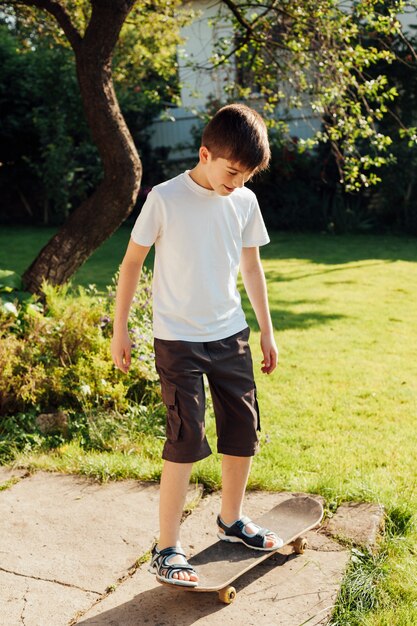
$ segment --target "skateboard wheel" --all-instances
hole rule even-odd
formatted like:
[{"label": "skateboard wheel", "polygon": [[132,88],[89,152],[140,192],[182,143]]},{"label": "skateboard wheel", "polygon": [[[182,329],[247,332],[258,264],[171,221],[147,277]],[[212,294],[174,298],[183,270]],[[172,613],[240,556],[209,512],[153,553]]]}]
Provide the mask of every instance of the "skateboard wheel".
[{"label": "skateboard wheel", "polygon": [[230,604],[231,603],[235,600],[236,596],[236,589],[232,586],[230,586],[223,589],[222,589],[218,592],[219,600],[224,603],[226,604]]},{"label": "skateboard wheel", "polygon": [[298,537],[293,543],[294,552],[297,554],[303,554],[306,550],[308,543],[305,537]]}]

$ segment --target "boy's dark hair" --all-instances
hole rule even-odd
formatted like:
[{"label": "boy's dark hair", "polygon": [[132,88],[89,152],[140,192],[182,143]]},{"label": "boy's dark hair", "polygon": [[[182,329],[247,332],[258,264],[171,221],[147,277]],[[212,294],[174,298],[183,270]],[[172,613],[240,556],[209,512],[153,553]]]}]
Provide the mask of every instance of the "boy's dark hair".
[{"label": "boy's dark hair", "polygon": [[255,173],[267,169],[271,156],[266,125],[259,113],[244,104],[231,104],[223,107],[218,111],[204,129],[202,137],[202,145],[207,147],[213,158],[224,158],[237,163]]}]

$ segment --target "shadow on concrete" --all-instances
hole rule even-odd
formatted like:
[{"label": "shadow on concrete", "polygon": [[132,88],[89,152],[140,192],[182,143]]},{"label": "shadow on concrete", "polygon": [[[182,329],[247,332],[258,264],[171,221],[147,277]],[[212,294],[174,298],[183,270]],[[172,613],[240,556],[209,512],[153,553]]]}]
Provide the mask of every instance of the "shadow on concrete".
[{"label": "shadow on concrete", "polygon": [[[130,601],[106,611],[97,616],[80,620],[76,623],[83,626],[137,626],[145,624],[152,626],[191,626],[203,618],[219,613],[217,622],[221,623],[221,612],[227,610],[228,606],[220,601],[216,592],[196,593],[159,584],[155,587],[140,594]],[[297,558],[296,554],[284,555],[277,553],[236,580],[233,584],[238,594],[251,584],[271,570]]]}]

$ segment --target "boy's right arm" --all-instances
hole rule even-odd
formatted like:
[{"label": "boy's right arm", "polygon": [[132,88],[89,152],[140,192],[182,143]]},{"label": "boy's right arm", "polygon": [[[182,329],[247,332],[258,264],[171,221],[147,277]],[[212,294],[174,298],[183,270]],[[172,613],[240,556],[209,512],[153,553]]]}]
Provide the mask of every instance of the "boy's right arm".
[{"label": "boy's right arm", "polygon": [[126,374],[129,369],[131,361],[131,341],[128,332],[128,317],[130,308],[140,277],[143,264],[146,257],[151,247],[138,245],[130,239],[124,258],[120,267],[119,279],[116,294],[115,310],[113,328],[113,337],[111,343],[111,352],[113,361],[118,368]]}]

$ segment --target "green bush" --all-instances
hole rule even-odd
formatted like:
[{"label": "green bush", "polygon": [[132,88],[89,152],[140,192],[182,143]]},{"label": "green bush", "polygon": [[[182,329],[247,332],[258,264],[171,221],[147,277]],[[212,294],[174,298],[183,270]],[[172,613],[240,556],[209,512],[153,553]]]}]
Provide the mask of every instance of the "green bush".
[{"label": "green bush", "polygon": [[326,228],[330,219],[323,208],[319,172],[319,164],[317,156],[308,152],[303,153],[299,150],[296,137],[289,140],[278,133],[271,133],[271,161],[269,169],[255,177],[249,185],[257,195],[267,226],[277,230],[322,230]]},{"label": "green bush", "polygon": [[334,158],[328,145],[320,145],[311,151],[301,148],[297,137],[289,138],[277,131],[271,131],[271,162],[269,168],[255,177],[249,185],[257,195],[267,227],[274,230],[311,231],[318,231],[334,233],[359,232],[367,231],[377,227],[377,220],[368,210],[368,194],[366,190],[359,193],[346,193],[339,181],[339,175]]},{"label": "green bush", "polygon": [[[131,431],[149,431],[154,426],[159,433],[162,421],[162,408],[154,363],[152,338],[151,273],[144,268],[142,279],[133,301],[129,321],[129,330],[132,340],[132,363],[128,375],[123,374],[113,364],[110,352],[110,344],[117,274],[105,293],[99,293],[94,285],[73,289],[70,283],[63,286],[53,286],[44,282],[41,299],[22,297],[16,277],[11,281],[10,272],[0,272],[0,276],[8,274],[8,292],[0,279],[0,295],[2,302],[0,309],[0,435],[3,439],[3,455],[10,456],[11,441],[18,449],[31,443],[56,443],[78,436],[86,446],[104,447],[128,426]],[[55,428],[45,428],[43,424],[51,414],[65,416]],[[18,287],[13,292],[10,283]],[[152,414],[156,421],[152,425]]]}]

